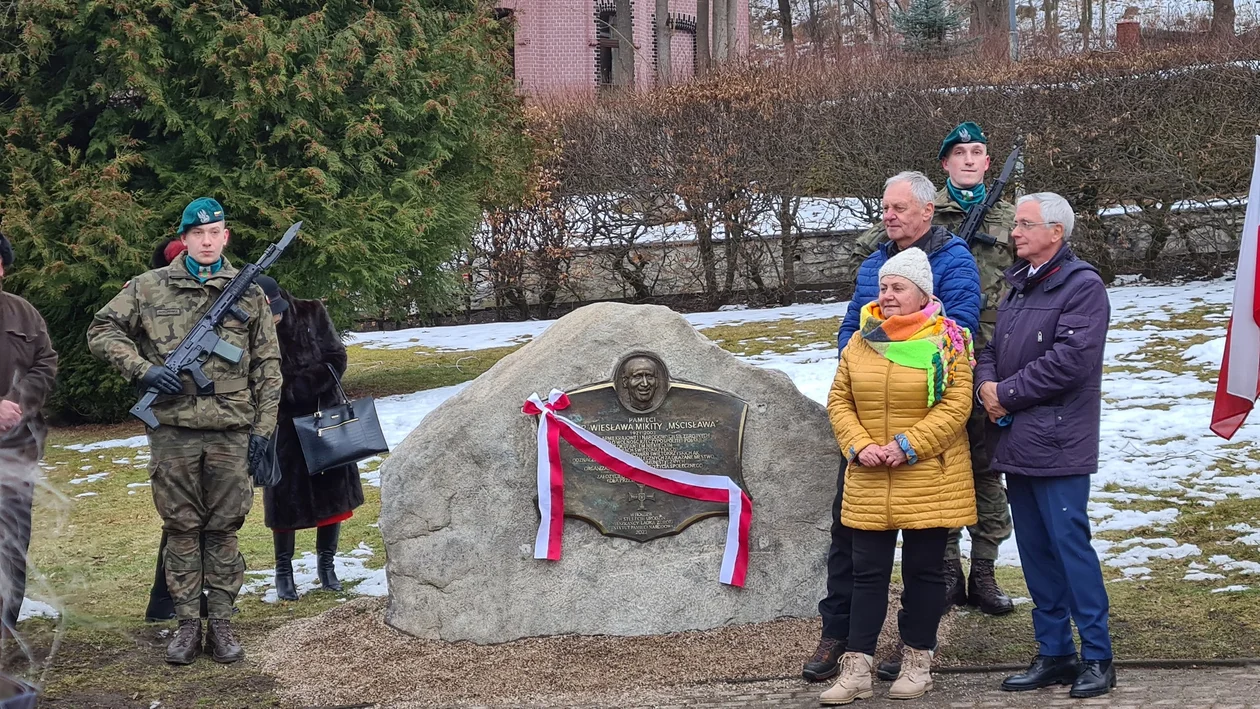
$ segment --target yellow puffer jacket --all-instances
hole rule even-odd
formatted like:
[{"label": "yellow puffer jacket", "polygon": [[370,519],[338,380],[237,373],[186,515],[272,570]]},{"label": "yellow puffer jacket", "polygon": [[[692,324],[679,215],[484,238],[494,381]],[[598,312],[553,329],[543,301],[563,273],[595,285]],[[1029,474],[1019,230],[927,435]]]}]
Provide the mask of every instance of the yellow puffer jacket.
[{"label": "yellow puffer jacket", "polygon": [[[958,363],[953,384],[934,407],[927,407],[927,372],[893,363],[869,346],[859,333],[854,335],[843,351],[828,401],[828,412],[838,443],[848,459],[841,519],[847,527],[866,530],[956,528],[974,524],[977,518],[969,449],[965,426],[972,407],[972,370],[965,360]],[[858,463],[857,454],[870,444],[886,445],[903,432],[918,459],[912,464],[868,468]]]}]

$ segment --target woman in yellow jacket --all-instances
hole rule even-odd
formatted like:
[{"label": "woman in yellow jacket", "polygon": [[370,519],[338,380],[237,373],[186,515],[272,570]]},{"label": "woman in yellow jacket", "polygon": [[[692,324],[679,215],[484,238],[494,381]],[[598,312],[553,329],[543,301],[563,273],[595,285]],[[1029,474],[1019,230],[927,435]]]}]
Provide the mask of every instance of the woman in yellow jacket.
[{"label": "woman in yellow jacket", "polygon": [[928,259],[920,249],[910,248],[889,259],[880,270],[879,299],[862,308],[860,329],[843,350],[827,405],[836,438],[847,459],[840,520],[853,531],[853,591],[849,634],[838,681],[820,697],[823,704],[843,704],[872,696],[873,653],[884,621],[898,531],[902,533],[903,608],[897,620],[905,650],[900,674],[890,690],[889,698],[911,699],[932,689],[930,665],[945,593],[942,564],[948,530],[973,524],[977,516],[965,425],[972,407],[972,362],[970,334],[944,315],[942,303],[933,297],[933,278]]}]

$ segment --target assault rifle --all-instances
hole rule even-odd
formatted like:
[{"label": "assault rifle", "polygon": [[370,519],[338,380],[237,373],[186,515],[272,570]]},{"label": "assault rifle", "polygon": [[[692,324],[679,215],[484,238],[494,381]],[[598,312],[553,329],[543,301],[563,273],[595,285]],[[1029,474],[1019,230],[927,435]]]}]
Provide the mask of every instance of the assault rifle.
[{"label": "assault rifle", "polygon": [[1005,187],[1008,182],[1021,153],[1021,146],[1017,143],[1014,149],[1007,159],[999,176],[992,186],[987,189],[985,200],[971,209],[956,234],[970,246],[974,239],[988,246],[996,245],[996,238],[979,230],[987,213],[1000,199]]},{"label": "assault rifle", "polygon": [[[302,225],[300,221],[290,227],[279,242],[269,246],[257,263],[245,265],[232,279],[206,312],[184,338],[174,352],[167,356],[163,366],[178,374],[186,371],[192,378],[200,394],[213,394],[213,383],[204,373],[202,366],[212,354],[233,363],[239,363],[244,353],[242,349],[221,339],[216,332],[216,327],[222,323],[226,315],[230,314],[239,321],[246,322],[250,317],[237,304],[258,276],[278,259],[286,247],[292,242]],[[150,409],[160,392],[150,387],[129,411],[153,429],[161,425]]]}]

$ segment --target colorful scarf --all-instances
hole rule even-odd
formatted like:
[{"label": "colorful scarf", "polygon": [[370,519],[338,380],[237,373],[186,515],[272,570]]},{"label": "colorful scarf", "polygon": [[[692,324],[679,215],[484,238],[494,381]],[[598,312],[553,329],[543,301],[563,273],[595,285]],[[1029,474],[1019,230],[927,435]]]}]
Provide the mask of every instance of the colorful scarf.
[{"label": "colorful scarf", "polygon": [[953,200],[961,206],[963,210],[969,212],[971,208],[983,202],[987,194],[986,186],[982,182],[971,188],[967,189],[958,188],[949,180],[947,180],[947,189],[950,196]]},{"label": "colorful scarf", "polygon": [[927,307],[915,313],[884,317],[876,301],[862,307],[860,318],[860,333],[867,344],[888,360],[900,365],[927,371],[927,402],[929,407],[940,401],[946,388],[953,383],[958,357],[965,356],[970,365],[974,366],[973,346],[970,332],[945,316],[943,304],[934,296]]}]

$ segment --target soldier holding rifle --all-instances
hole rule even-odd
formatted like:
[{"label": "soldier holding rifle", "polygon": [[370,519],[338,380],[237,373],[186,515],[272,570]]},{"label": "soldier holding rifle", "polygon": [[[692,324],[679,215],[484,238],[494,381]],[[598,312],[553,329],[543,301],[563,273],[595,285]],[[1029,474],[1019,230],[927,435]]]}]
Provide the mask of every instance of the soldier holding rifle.
[{"label": "soldier holding rifle", "polygon": [[[208,597],[207,650],[217,662],[231,663],[245,656],[230,624],[233,604],[243,582],[245,561],[238,550],[237,534],[254,500],[250,473],[261,461],[276,425],[281,386],[280,351],[269,304],[261,288],[251,282],[260,267],[250,264],[241,273],[222,255],[229,238],[223,207],[214,199],[202,197],[191,202],[184,210],[178,232],[187,252],[163,268],[151,270],[130,281],[95,317],[87,335],[91,351],[140,386],[146,395],[132,412],[146,422],[151,454],[150,473],[155,504],[168,537],[163,559],[179,625],[165,656],[171,664],[191,664],[201,650],[200,598],[204,584]],[[279,246],[270,248],[260,264],[269,265],[296,231],[296,224]]]}]

